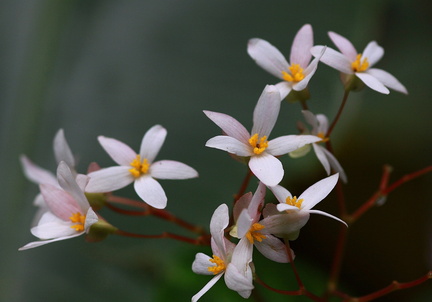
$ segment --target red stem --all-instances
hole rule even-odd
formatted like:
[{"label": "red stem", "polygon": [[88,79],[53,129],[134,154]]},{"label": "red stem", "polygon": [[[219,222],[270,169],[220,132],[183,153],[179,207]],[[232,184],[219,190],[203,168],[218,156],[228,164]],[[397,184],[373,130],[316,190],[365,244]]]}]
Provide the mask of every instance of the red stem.
[{"label": "red stem", "polygon": [[345,90],[343,98],[340,106],[336,116],[328,130],[325,136],[329,138],[341,115],[347,100],[349,95],[350,90]]}]

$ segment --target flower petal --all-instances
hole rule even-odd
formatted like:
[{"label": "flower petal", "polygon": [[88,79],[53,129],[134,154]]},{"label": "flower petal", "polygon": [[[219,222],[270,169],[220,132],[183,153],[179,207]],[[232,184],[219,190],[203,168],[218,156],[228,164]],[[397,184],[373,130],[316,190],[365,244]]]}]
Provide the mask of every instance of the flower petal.
[{"label": "flower petal", "polygon": [[74,168],[76,164],[75,159],[69,146],[65,138],[63,129],[60,129],[55,136],[53,143],[54,154],[56,159],[57,164],[63,161],[67,163],[69,167]]},{"label": "flower petal", "polygon": [[304,210],[309,210],[326,197],[333,189],[338,181],[339,176],[338,172],[317,182],[305,190],[298,198],[297,200],[304,199],[301,209]]},{"label": "flower petal", "polygon": [[407,94],[408,94],[408,92],[404,85],[399,82],[394,76],[387,72],[383,70],[374,68],[370,68],[372,69],[368,69],[366,73],[367,73],[372,76],[379,80],[382,84],[389,88],[402,93]]},{"label": "flower petal", "polygon": [[328,160],[325,151],[324,153],[325,148],[322,147],[317,144],[312,144],[314,151],[318,159],[323,166],[328,176],[329,174],[330,176],[330,164]]},{"label": "flower petal", "polygon": [[[58,181],[61,187],[72,196],[75,201],[79,206],[82,212],[86,212],[89,208],[89,204],[83,192],[80,187],[77,183],[68,165],[64,162],[60,162],[57,169],[57,175]],[[88,181],[88,177],[84,175],[80,175],[80,182],[82,182],[83,178],[87,178],[84,182]]]},{"label": "flower petal", "polygon": [[[317,69],[318,64],[322,56],[323,55],[316,57],[307,67],[304,72],[305,76],[302,80],[292,85],[292,89],[296,91],[300,91],[305,90],[310,80],[316,71]],[[322,52],[322,54],[324,53],[325,47]]]},{"label": "flower petal", "polygon": [[251,148],[251,146],[244,143],[232,137],[222,135],[224,136],[217,136],[212,138],[207,141],[205,145],[206,147],[215,148],[221,150],[226,151],[232,154],[245,157],[254,155],[253,154]]},{"label": "flower petal", "polygon": [[219,274],[214,276],[199,292],[193,296],[191,301],[194,302],[198,301],[218,280],[223,276],[223,272]]},{"label": "flower petal", "polygon": [[31,233],[35,236],[41,239],[51,239],[61,237],[65,237],[74,235],[78,232],[70,226],[74,224],[70,221],[65,221],[50,212],[46,212],[41,218],[37,225],[31,229]]},{"label": "flower petal", "polygon": [[308,124],[312,126],[312,130],[310,131],[314,134],[317,134],[318,132],[319,123],[317,117],[317,116],[310,111],[308,110],[302,110],[302,113],[304,118]]},{"label": "flower petal", "polygon": [[226,249],[225,245],[224,236],[224,229],[228,226],[229,222],[228,206],[225,204],[221,204],[214,212],[211,218],[210,225],[210,232],[215,243],[219,251],[220,252],[225,254]]},{"label": "flower petal", "polygon": [[287,136],[282,136],[274,139],[268,142],[268,146],[266,152],[275,156],[283,155],[298,149],[309,143],[313,143],[317,142],[322,139],[318,137],[313,135],[285,135]]},{"label": "flower petal", "polygon": [[277,118],[279,114],[281,102],[281,97],[278,88],[273,85],[267,85],[264,89],[258,101],[254,110],[253,119],[253,125],[251,135],[258,133],[259,137],[266,136],[268,137],[276,122]]},{"label": "flower petal", "polygon": [[248,41],[247,51],[253,60],[254,59],[257,64],[258,65],[265,70],[276,77],[282,79],[282,70],[288,70],[289,65],[285,58],[279,50],[268,42],[261,39],[255,38]]},{"label": "flower petal", "polygon": [[341,52],[344,56],[345,56],[351,61],[355,61],[358,53],[354,46],[353,45],[349,40],[342,36],[334,32],[329,32],[328,34],[330,38],[332,41]]},{"label": "flower petal", "polygon": [[291,240],[295,240],[298,235],[299,230],[306,224],[310,216],[308,211],[291,211],[291,212],[268,216],[259,222],[265,227],[266,232],[282,238],[288,238]]},{"label": "flower petal", "polygon": [[337,217],[334,216],[325,212],[318,210],[308,210],[309,213],[313,214],[317,214],[329,217],[334,219],[342,223],[346,226],[348,227],[347,223]]},{"label": "flower petal", "polygon": [[192,264],[192,271],[197,274],[206,275],[213,275],[213,272],[211,272],[207,269],[211,266],[216,264],[210,262],[211,257],[208,256],[202,253],[197,253],[195,257],[195,259]]},{"label": "flower petal", "polygon": [[150,164],[152,163],[159,152],[165,140],[167,134],[167,130],[163,127],[159,125],[155,125],[146,132],[142,140],[140,150],[140,155],[142,159],[146,158]]},{"label": "flower petal", "polygon": [[[326,51],[321,57],[320,61],[329,66],[343,73],[349,74],[353,74],[353,71],[351,67],[351,61],[344,55],[338,52],[331,48],[327,47]],[[317,57],[321,55],[322,51],[325,46],[315,46],[310,50],[313,56]]]},{"label": "flower petal", "polygon": [[389,94],[389,90],[375,77],[367,72],[355,72],[356,76],[365,84],[370,88],[381,93],[385,94]]},{"label": "flower petal", "polygon": [[292,85],[290,82],[284,81],[282,82],[280,82],[275,85],[278,89],[280,93],[281,99],[282,100],[286,98],[291,91],[292,89]]},{"label": "flower petal", "polygon": [[261,242],[257,241],[254,242],[255,247],[267,258],[273,261],[281,263],[288,263],[289,259],[286,246],[281,240],[271,235],[265,235],[266,237]]},{"label": "flower petal", "polygon": [[243,238],[250,229],[253,223],[253,219],[249,214],[247,209],[244,209],[240,214],[237,221],[237,238]]},{"label": "flower petal", "polygon": [[46,240],[36,241],[29,243],[22,247],[18,249],[20,251],[29,249],[37,247],[54,242],[63,240],[68,239],[79,236],[85,233],[81,232],[74,235],[56,238],[50,240]]},{"label": "flower petal", "polygon": [[345,183],[347,183],[347,177],[344,171],[344,170],[334,155],[330,152],[324,148],[322,148],[332,169],[339,174],[340,179]]},{"label": "flower petal", "polygon": [[89,233],[88,232],[90,228],[94,223],[98,222],[99,219],[97,215],[91,207],[90,206],[86,214],[86,217],[84,225],[85,232]]},{"label": "flower petal", "polygon": [[220,127],[225,134],[234,138],[242,142],[247,143],[250,137],[249,133],[244,126],[231,116],[221,113],[203,110],[204,114],[218,126]]},{"label": "flower petal", "polygon": [[153,207],[158,209],[162,209],[166,207],[167,203],[167,198],[163,189],[161,185],[154,179],[149,175],[145,175],[136,179],[134,183],[134,187],[136,192],[141,199],[148,204]]},{"label": "flower petal", "polygon": [[311,57],[310,50],[313,45],[313,32],[311,24],[305,24],[297,33],[295,37],[291,48],[290,59],[290,64],[299,64],[303,69],[307,66],[310,61]]},{"label": "flower petal", "polygon": [[285,204],[288,197],[292,197],[291,193],[285,188],[279,185],[271,187],[268,188],[273,192],[273,193],[277,199],[280,203]]},{"label": "flower petal", "polygon": [[161,160],[151,164],[149,172],[151,176],[157,179],[186,179],[198,177],[198,172],[191,167],[183,163],[177,161],[167,160]]},{"label": "flower petal", "polygon": [[103,148],[114,161],[118,164],[122,166],[129,166],[132,161],[136,158],[137,153],[134,151],[127,145],[120,141],[115,139],[102,136],[99,136],[98,139],[99,142]]},{"label": "flower petal", "polygon": [[51,185],[45,184],[40,184],[40,190],[46,204],[51,212],[56,216],[61,219],[65,221],[69,221],[69,217],[75,213],[81,212],[81,209],[78,204],[70,194],[61,189]]},{"label": "flower petal", "polygon": [[362,54],[362,59],[367,58],[368,59],[369,67],[373,66],[376,63],[381,59],[384,54],[384,49],[380,46],[374,41],[370,41],[364,50]]},{"label": "flower petal", "polygon": [[283,167],[280,161],[275,157],[265,152],[259,155],[251,157],[249,163],[249,167],[255,176],[263,183],[268,186],[274,186],[278,184],[282,179],[284,175]]},{"label": "flower petal", "polygon": [[104,168],[94,172],[89,173],[90,180],[85,189],[86,192],[93,193],[102,193],[114,191],[124,187],[131,183],[135,180],[129,171],[129,167],[125,166],[116,166],[112,167]]},{"label": "flower petal", "polygon": [[25,176],[31,181],[35,183],[40,184],[44,183],[54,185],[54,186],[58,186],[58,182],[56,176],[55,178],[54,174],[49,171],[42,168],[36,165],[24,155],[20,155],[20,159]]}]

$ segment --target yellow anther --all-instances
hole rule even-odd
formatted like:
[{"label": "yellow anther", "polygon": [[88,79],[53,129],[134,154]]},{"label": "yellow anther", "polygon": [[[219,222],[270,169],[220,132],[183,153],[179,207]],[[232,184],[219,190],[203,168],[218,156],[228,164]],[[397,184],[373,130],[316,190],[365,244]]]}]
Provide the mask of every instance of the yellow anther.
[{"label": "yellow anther", "polygon": [[282,76],[285,81],[292,82],[298,82],[304,79],[305,76],[303,72],[303,68],[301,68],[299,64],[293,64],[288,68],[290,73],[286,72],[287,71],[282,71]]},{"label": "yellow anther", "polygon": [[369,65],[368,59],[365,57],[362,61],[362,54],[358,54],[355,61],[351,63],[352,68],[354,72],[362,72],[368,69]]},{"label": "yellow anther", "polygon": [[297,197],[295,196],[293,197],[287,197],[286,200],[286,204],[293,206],[294,206],[300,209],[302,205],[302,202],[305,200],[301,199],[297,200]]},{"label": "yellow anther", "polygon": [[145,158],[142,162],[140,156],[141,155],[136,155],[136,158],[129,164],[134,168],[130,169],[129,168],[129,172],[136,178],[140,177],[142,174],[146,174],[148,172],[150,165],[148,162],[149,161]]},{"label": "yellow anther", "polygon": [[253,151],[254,153],[258,155],[265,151],[265,150],[268,146],[267,136],[264,136],[260,138],[258,137],[258,133],[255,133],[249,140],[249,144],[254,148]]},{"label": "yellow anther", "polygon": [[323,132],[319,132],[317,135],[320,139],[321,137],[321,142],[325,142],[329,141],[329,137],[326,137],[324,133]]},{"label": "yellow anther", "polygon": [[224,261],[222,259],[215,255],[213,255],[213,258],[209,259],[210,262],[216,264],[216,266],[212,266],[208,267],[208,271],[214,273],[212,274],[216,275],[220,273],[225,270],[226,266]]},{"label": "yellow anther", "polygon": [[81,232],[84,231],[84,225],[86,217],[86,216],[78,212],[79,213],[75,213],[70,217],[68,218],[70,219],[72,223],[76,223],[76,224],[71,226],[71,228],[75,229],[77,232]]},{"label": "yellow anther", "polygon": [[267,237],[259,232],[260,231],[266,227],[258,223],[254,223],[251,227],[249,231],[246,233],[246,237],[251,244],[253,244],[255,240],[259,242],[260,242]]}]

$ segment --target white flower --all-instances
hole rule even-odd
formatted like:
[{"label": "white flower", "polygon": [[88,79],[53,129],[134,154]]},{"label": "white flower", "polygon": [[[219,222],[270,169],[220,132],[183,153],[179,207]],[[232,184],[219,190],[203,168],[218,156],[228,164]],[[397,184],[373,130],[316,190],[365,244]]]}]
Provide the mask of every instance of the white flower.
[{"label": "white flower", "polygon": [[155,125],[146,132],[142,140],[139,154],[135,153],[130,147],[120,141],[102,136],[98,137],[99,142],[105,150],[110,156],[119,166],[114,166],[89,173],[90,180],[85,190],[86,192],[95,193],[110,192],[124,187],[133,182],[136,193],[148,204],[159,209],[165,208],[167,203],[167,198],[163,189],[156,179],[187,179],[197,177],[198,175],[197,171],[187,165],[176,161],[168,160],[154,161],[164,141],[167,134],[166,129],[159,125]]},{"label": "white flower", "polygon": [[293,151],[307,144],[321,140],[315,136],[305,135],[292,135],[282,136],[269,141],[268,138],[276,122],[280,108],[280,95],[278,89],[272,85],[267,85],[259,99],[254,111],[252,132],[250,133],[235,119],[225,114],[208,111],[203,111],[213,122],[221,128],[226,135],[217,136],[212,138],[206,142],[206,146],[226,151],[232,154],[243,157],[250,157],[249,164],[250,169],[258,179],[268,186],[273,186],[278,184],[283,179],[284,171],[281,163],[276,157]]},{"label": "white flower", "polygon": [[336,184],[338,180],[338,174],[334,174],[317,182],[304,191],[299,197],[293,197],[289,191],[281,186],[269,187],[280,203],[276,207],[273,203],[267,205],[264,212],[264,218],[260,223],[267,228],[267,231],[279,237],[286,238],[290,240],[294,240],[298,237],[300,229],[306,224],[309,219],[311,213],[323,215],[329,217],[346,224],[344,221],[328,213],[318,210],[312,210],[313,207],[321,201],[329,194]]},{"label": "white flower", "polygon": [[47,244],[53,242],[67,239],[82,235],[88,231],[91,225],[97,222],[98,218],[96,214],[90,206],[85,196],[83,191],[88,179],[86,176],[82,175],[75,179],[68,165],[64,162],[60,162],[57,171],[58,182],[61,188],[55,186],[50,184],[41,184],[40,189],[46,204],[47,210],[41,217],[36,226],[32,227],[31,231],[34,236],[38,237],[41,241],[32,242],[20,248],[19,250],[25,250]]},{"label": "white flower", "polygon": [[229,223],[229,219],[228,208],[226,204],[222,204],[217,208],[212,216],[210,224],[210,230],[212,237],[211,244],[213,255],[214,256],[210,257],[202,253],[197,253],[191,269],[197,274],[210,275],[215,275],[197,294],[192,297],[192,302],[198,301],[224,274],[225,282],[228,288],[238,292],[242,297],[247,298],[250,296],[251,292],[254,287],[252,283],[252,272],[250,267],[251,257],[251,252],[242,244],[237,245],[227,240],[224,235],[224,231]]},{"label": "white flower", "polygon": [[256,38],[249,40],[247,50],[249,55],[255,60],[257,64],[265,70],[283,81],[275,85],[281,93],[281,99],[284,99],[292,90],[297,91],[301,91],[307,88],[308,83],[316,71],[319,60],[319,57],[310,62],[312,57],[310,50],[313,45],[313,33],[311,25],[306,24],[297,32],[292,45],[290,59],[290,64],[279,50],[265,40]]},{"label": "white flower", "polygon": [[[406,88],[391,74],[383,70],[371,67],[381,59],[384,54],[383,48],[373,41],[368,44],[362,53],[358,52],[349,40],[342,36],[333,32],[329,32],[329,37],[340,51],[340,53],[328,47],[320,60],[324,63],[339,71],[344,74],[350,75],[354,75],[370,88],[384,94],[388,94],[389,92],[388,88],[407,94]],[[316,57],[320,56],[324,46],[314,46],[311,51],[314,56]]]},{"label": "white flower", "polygon": [[345,173],[342,167],[334,155],[330,152],[324,147],[320,145],[321,142],[325,142],[329,139],[325,136],[328,130],[328,120],[326,116],[322,114],[315,115],[311,112],[307,110],[303,110],[302,112],[305,119],[312,127],[311,134],[318,136],[322,140],[312,144],[313,149],[318,159],[321,163],[326,171],[327,175],[330,175],[331,167],[334,171],[339,173],[339,175],[343,182],[347,183],[347,178]]}]

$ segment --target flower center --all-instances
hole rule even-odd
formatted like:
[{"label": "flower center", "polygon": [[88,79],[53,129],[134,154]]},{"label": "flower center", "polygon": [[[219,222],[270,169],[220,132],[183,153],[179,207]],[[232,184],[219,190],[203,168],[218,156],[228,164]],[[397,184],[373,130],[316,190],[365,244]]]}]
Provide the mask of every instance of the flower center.
[{"label": "flower center", "polygon": [[298,82],[304,79],[305,76],[303,72],[303,68],[301,68],[299,64],[293,64],[287,69],[289,69],[289,73],[284,71],[282,71],[282,75],[284,80],[290,82]]},{"label": "flower center", "polygon": [[317,135],[320,139],[321,137],[321,141],[319,142],[325,142],[329,141],[329,137],[326,137],[324,133],[323,132],[319,132]]},{"label": "flower center", "polygon": [[362,61],[362,54],[358,54],[355,61],[351,63],[351,66],[354,72],[362,72],[368,69],[369,65],[368,59],[365,57]]},{"label": "flower center", "polygon": [[302,202],[305,200],[301,199],[297,200],[297,197],[295,196],[293,197],[287,197],[286,200],[286,204],[293,206],[294,206],[300,209],[302,205]]},{"label": "flower center", "polygon": [[140,156],[141,155],[136,155],[136,157],[129,165],[133,167],[128,171],[136,178],[140,177],[142,174],[146,174],[148,172],[150,165],[148,162],[148,161],[145,157],[142,162]]},{"label": "flower center", "polygon": [[258,223],[254,223],[251,227],[249,231],[246,233],[246,237],[251,244],[253,244],[255,240],[259,241],[260,242],[267,237],[259,232],[260,231],[266,227]]},{"label": "flower center", "polygon": [[216,264],[216,266],[212,266],[208,267],[208,271],[214,273],[212,274],[216,275],[220,273],[225,270],[226,266],[224,261],[222,259],[215,255],[213,255],[213,258],[209,259],[210,262]]},{"label": "flower center", "polygon": [[258,133],[255,133],[249,140],[249,144],[254,148],[253,151],[254,153],[258,155],[262,153],[268,146],[267,136],[264,136],[260,138],[258,137]]},{"label": "flower center", "polygon": [[86,218],[86,216],[81,214],[82,213],[76,212],[78,213],[74,213],[71,217],[68,218],[74,223],[76,223],[76,224],[71,226],[71,228],[75,229],[77,232],[81,232],[84,231],[84,225]]}]

